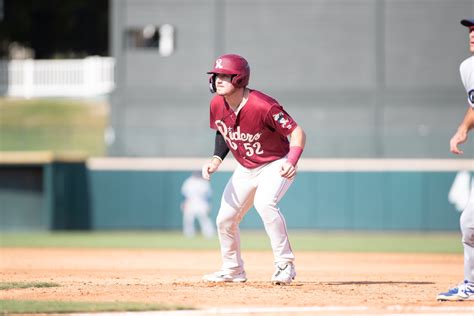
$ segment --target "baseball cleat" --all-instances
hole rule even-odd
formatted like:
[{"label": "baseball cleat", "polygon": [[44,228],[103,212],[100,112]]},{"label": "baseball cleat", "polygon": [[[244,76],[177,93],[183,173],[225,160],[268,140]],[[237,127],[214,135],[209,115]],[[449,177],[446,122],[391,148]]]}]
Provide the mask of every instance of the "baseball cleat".
[{"label": "baseball cleat", "polygon": [[441,293],[437,296],[437,300],[440,301],[459,301],[474,300],[474,283],[467,280],[464,281],[464,282],[446,292]]},{"label": "baseball cleat", "polygon": [[296,270],[295,272],[294,264],[290,262],[286,263],[281,263],[277,265],[274,273],[271,278],[272,284],[277,285],[289,285],[294,279],[296,275]]},{"label": "baseball cleat", "polygon": [[232,274],[228,272],[224,271],[218,271],[216,272],[211,274],[207,274],[203,276],[203,280],[207,282],[221,283],[226,282],[235,282],[237,283],[242,282],[247,282],[246,273],[243,271],[237,274]]}]

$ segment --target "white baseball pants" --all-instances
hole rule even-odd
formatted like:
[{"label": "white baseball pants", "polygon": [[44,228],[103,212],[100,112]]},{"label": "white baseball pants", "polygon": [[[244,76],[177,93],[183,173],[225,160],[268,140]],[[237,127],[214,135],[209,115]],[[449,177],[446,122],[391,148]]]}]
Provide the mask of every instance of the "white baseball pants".
[{"label": "white baseball pants", "polygon": [[183,213],[183,234],[187,237],[194,237],[196,234],[195,225],[195,220],[197,219],[202,233],[204,237],[209,238],[213,237],[215,234],[213,223],[209,216],[210,206],[206,203],[201,202],[194,200],[189,200],[184,202]]},{"label": "white baseball pants", "polygon": [[464,279],[474,283],[474,179],[471,186],[470,198],[468,204],[462,213],[460,220],[460,223],[462,235],[462,239],[464,250]]},{"label": "white baseball pants", "polygon": [[241,257],[239,224],[244,216],[253,204],[263,222],[266,232],[269,237],[274,256],[275,264],[294,261],[294,257],[289,240],[285,220],[277,204],[289,188],[293,181],[280,176],[280,168],[287,158],[283,158],[254,169],[249,169],[239,165],[234,172],[223,193],[220,209],[216,220],[221,249],[221,254],[223,262],[222,270],[232,274],[243,272],[244,264]]}]

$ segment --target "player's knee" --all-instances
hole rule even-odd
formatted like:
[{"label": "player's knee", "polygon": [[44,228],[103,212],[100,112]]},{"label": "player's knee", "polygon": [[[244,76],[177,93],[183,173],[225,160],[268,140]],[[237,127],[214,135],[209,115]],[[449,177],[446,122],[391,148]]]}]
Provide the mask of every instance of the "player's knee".
[{"label": "player's knee", "polygon": [[280,227],[282,224],[282,218],[278,208],[276,204],[272,203],[263,203],[259,204],[255,204],[255,207],[261,218],[263,222],[266,227],[271,227],[275,226]]},{"label": "player's knee", "polygon": [[273,210],[276,209],[276,203],[272,202],[274,201],[270,201],[263,199],[255,199],[254,204],[255,209],[261,214],[263,212],[265,212],[269,210]]},{"label": "player's knee", "polygon": [[460,221],[461,230],[462,234],[462,242],[472,247],[474,247],[474,216],[467,211],[469,210],[465,210],[461,216]]},{"label": "player's knee", "polygon": [[232,228],[236,225],[235,216],[232,216],[228,214],[225,212],[220,211],[216,219],[216,225],[219,230],[222,231],[228,230]]},{"label": "player's knee", "polygon": [[462,235],[462,241],[463,243],[472,247],[474,247],[474,228],[470,227],[472,228],[464,229],[463,228]]}]

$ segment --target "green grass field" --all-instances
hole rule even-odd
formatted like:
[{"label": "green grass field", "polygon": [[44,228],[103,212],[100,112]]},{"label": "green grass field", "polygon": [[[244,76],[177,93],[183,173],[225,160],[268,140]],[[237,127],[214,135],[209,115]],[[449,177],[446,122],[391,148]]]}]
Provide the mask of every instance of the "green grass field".
[{"label": "green grass field", "polygon": [[104,102],[98,102],[62,99],[45,99],[29,100],[0,98],[0,151],[30,151],[79,152],[92,156],[101,156],[105,153],[104,132],[108,117],[108,105]]},{"label": "green grass field", "polygon": [[40,288],[55,287],[60,286],[60,284],[49,282],[0,282],[0,290],[16,289],[33,288]]},{"label": "green grass field", "polygon": [[[459,233],[424,233],[402,232],[348,232],[290,231],[290,240],[295,251],[330,251],[353,252],[395,252],[418,253],[462,253],[462,247]],[[119,248],[193,249],[200,249],[204,250],[219,249],[219,244],[217,238],[207,239],[202,237],[186,238],[179,232],[119,231],[111,232],[72,232],[18,233],[2,233],[0,243],[2,247],[59,247],[74,248],[78,247],[93,248]],[[242,249],[247,250],[269,250],[270,246],[268,238],[264,232],[242,231]]]},{"label": "green grass field", "polygon": [[152,304],[129,302],[76,302],[50,301],[4,300],[0,300],[0,312],[2,315],[7,314],[26,314],[49,313],[90,313],[99,312],[148,311],[178,310],[189,309],[193,309],[185,306],[171,306],[159,304]]}]

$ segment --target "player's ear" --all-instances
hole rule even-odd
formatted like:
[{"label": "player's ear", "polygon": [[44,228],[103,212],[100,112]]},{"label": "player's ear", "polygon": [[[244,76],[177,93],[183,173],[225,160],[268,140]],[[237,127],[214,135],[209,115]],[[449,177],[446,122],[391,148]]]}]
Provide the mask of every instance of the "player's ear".
[{"label": "player's ear", "polygon": [[209,88],[211,93],[215,93],[216,92],[216,88],[215,84],[216,74],[211,74],[211,76],[209,78]]}]

